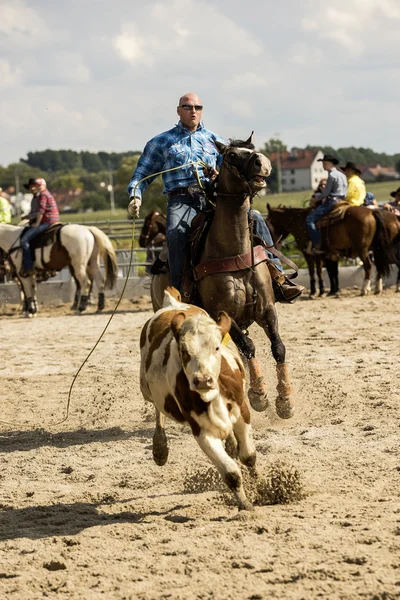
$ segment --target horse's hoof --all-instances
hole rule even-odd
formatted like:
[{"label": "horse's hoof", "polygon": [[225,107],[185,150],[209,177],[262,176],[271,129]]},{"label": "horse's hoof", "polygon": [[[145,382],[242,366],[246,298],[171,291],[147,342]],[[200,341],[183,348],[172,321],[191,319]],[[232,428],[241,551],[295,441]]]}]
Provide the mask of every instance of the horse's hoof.
[{"label": "horse's hoof", "polygon": [[251,387],[248,392],[248,396],[250,404],[253,409],[258,412],[262,412],[266,410],[268,406],[268,398],[266,393],[259,393],[255,392]]},{"label": "horse's hoof", "polygon": [[290,397],[282,397],[278,396],[276,399],[276,411],[278,416],[282,419],[288,419],[294,416],[295,410],[293,403]]}]

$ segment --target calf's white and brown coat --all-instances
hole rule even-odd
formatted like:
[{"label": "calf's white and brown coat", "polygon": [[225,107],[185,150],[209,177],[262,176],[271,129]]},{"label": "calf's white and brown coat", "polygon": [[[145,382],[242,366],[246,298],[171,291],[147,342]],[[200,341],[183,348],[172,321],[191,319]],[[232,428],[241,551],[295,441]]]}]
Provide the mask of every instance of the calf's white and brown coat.
[{"label": "calf's white and brown coat", "polygon": [[167,440],[164,429],[165,416],[181,423],[189,424],[196,441],[216,467],[236,498],[240,508],[251,508],[243,489],[241,472],[237,463],[225,452],[224,441],[233,434],[237,441],[240,460],[248,467],[254,467],[256,458],[255,449],[251,434],[250,413],[245,393],[245,375],[242,361],[235,345],[227,336],[231,323],[230,317],[221,311],[216,322],[201,308],[181,302],[179,292],[173,288],[167,288],[163,306],[144,326],[140,338],[141,354],[140,382],[142,394],[146,400],[154,404],[156,411],[156,427],[153,439],[153,454],[156,464],[163,465],[167,461],[168,453]]}]

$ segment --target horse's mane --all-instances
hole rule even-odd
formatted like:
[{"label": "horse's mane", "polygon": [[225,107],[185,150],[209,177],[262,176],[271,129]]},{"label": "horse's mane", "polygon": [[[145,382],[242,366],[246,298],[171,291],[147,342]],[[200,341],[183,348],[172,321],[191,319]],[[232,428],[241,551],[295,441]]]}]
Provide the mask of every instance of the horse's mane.
[{"label": "horse's mane", "polygon": [[254,144],[250,143],[249,142],[237,139],[229,139],[229,142],[228,147],[232,147],[245,148],[253,150],[255,150],[255,148]]}]

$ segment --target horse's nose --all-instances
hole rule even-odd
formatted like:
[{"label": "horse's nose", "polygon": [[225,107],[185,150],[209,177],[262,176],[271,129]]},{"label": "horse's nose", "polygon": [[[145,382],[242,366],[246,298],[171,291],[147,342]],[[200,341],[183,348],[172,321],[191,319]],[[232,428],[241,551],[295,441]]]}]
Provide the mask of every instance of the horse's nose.
[{"label": "horse's nose", "polygon": [[258,157],[255,161],[255,165],[258,167],[261,167],[262,165],[262,163],[260,159]]}]

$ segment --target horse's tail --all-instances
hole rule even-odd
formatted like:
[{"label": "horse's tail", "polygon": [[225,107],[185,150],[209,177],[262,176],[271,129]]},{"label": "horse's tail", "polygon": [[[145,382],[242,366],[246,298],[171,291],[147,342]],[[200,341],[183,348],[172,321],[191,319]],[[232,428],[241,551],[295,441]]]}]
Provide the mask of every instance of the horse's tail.
[{"label": "horse's tail", "polygon": [[392,245],[383,219],[379,212],[374,210],[372,212],[376,222],[376,231],[372,242],[372,246],[374,261],[377,270],[378,276],[385,277],[389,276],[390,272],[390,265],[395,262]]},{"label": "horse's tail", "polygon": [[116,254],[111,242],[105,233],[95,226],[88,227],[94,237],[98,248],[98,251],[104,263],[106,276],[105,285],[105,289],[112,289],[116,282],[118,271],[117,259]]}]

